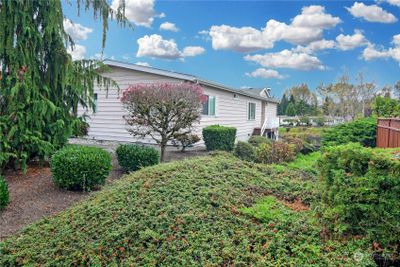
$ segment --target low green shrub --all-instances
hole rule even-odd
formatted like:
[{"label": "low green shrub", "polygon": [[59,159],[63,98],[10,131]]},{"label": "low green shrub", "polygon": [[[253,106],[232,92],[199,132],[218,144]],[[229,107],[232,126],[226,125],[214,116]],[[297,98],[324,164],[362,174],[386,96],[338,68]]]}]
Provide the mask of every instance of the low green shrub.
[{"label": "low green shrub", "polygon": [[257,155],[257,161],[263,163],[281,163],[293,161],[296,155],[294,146],[281,141],[277,141],[270,144],[263,144],[258,147],[256,151]]},{"label": "low green shrub", "polygon": [[271,144],[272,142],[273,141],[263,136],[259,136],[255,135],[249,138],[248,143],[254,146],[254,147],[258,147],[262,144]]},{"label": "low green shrub", "polygon": [[256,160],[256,150],[254,146],[246,142],[238,141],[235,147],[234,154],[240,159],[252,162]]},{"label": "low green shrub", "polygon": [[8,204],[9,202],[9,195],[8,186],[4,178],[0,175],[0,210],[4,209]]},{"label": "low green shrub", "polygon": [[283,138],[283,141],[291,145],[293,145],[294,151],[296,155],[298,153],[303,149],[304,145],[304,141],[303,143],[302,139],[290,136],[288,136]]},{"label": "low green shrub", "polygon": [[54,183],[59,187],[70,190],[81,190],[88,191],[99,185],[103,185],[112,168],[111,161],[111,156],[109,153],[102,149],[94,147],[80,146],[68,146],[56,152],[51,159],[51,170]]},{"label": "low green shrub", "polygon": [[125,172],[130,172],[135,171],[147,166],[155,165],[159,163],[160,155],[157,149],[149,146],[145,146],[133,144],[122,144],[116,149],[116,153],[119,165],[123,168]]},{"label": "low green shrub", "polygon": [[359,144],[353,143],[345,145],[327,148],[318,163],[319,170],[321,177],[321,197],[323,205],[322,216],[330,230],[340,234],[366,235],[372,240],[386,248],[390,247],[394,249],[400,240],[400,208],[399,204],[400,194],[400,161],[395,159],[393,155],[363,147]]},{"label": "low green shrub", "polygon": [[345,144],[352,142],[360,143],[364,146],[371,147],[376,147],[377,120],[373,118],[365,118],[363,119],[359,119],[352,122],[342,124],[329,128],[321,135],[323,147],[331,146],[335,146]]},{"label": "low green shrub", "polygon": [[232,151],[234,148],[237,129],[233,127],[228,127],[217,125],[211,125],[203,128],[202,133],[205,144],[208,151],[219,150]]}]

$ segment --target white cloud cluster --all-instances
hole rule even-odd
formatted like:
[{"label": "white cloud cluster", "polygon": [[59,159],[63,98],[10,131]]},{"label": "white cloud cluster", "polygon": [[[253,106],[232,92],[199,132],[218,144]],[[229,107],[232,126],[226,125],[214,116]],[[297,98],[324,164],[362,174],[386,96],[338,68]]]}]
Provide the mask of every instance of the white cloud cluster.
[{"label": "white cloud cluster", "polygon": [[196,56],[201,54],[205,52],[204,48],[197,46],[189,46],[184,48],[183,51],[180,51],[176,43],[173,39],[167,40],[163,39],[162,36],[155,34],[151,35],[146,35],[138,39],[137,42],[139,46],[137,53],[137,57],[141,57],[145,56],[157,58],[170,59],[175,59],[187,57]]},{"label": "white cloud cluster", "polygon": [[341,34],[336,37],[337,44],[337,48],[344,51],[353,49],[357,47],[363,46],[368,44],[368,41],[360,30],[355,30],[354,34],[352,35],[347,35]]},{"label": "white cloud cluster", "polygon": [[82,24],[74,23],[68,19],[64,19],[63,22],[65,32],[70,35],[72,39],[76,41],[81,40],[85,40],[88,38],[88,34],[94,31],[93,30],[93,29],[80,25]]},{"label": "white cloud cluster", "polygon": [[355,2],[352,7],[346,7],[346,8],[354,17],[358,18],[362,18],[370,22],[390,23],[394,23],[398,20],[397,19],[394,15],[384,10],[379,6],[375,5],[366,5],[363,3],[359,2]]},{"label": "white cloud cluster", "polygon": [[377,59],[386,59],[391,58],[395,60],[400,63],[400,34],[393,36],[393,42],[392,40],[393,47],[386,49],[375,48],[377,47],[373,44],[369,44],[364,50],[362,56],[366,61]]},{"label": "white cloud cluster", "polygon": [[271,78],[280,79],[284,79],[285,77],[275,70],[262,68],[259,68],[254,71],[250,73],[246,73],[247,76],[255,78],[267,78],[265,79]]},{"label": "white cloud cluster", "polygon": [[400,7],[400,0],[387,0],[385,1],[392,5]]},{"label": "white cloud cluster", "polygon": [[313,54],[318,51],[326,50],[327,49],[331,49],[335,48],[336,44],[335,41],[322,39],[322,40],[315,41],[310,43],[306,46],[298,46],[292,51],[299,52],[303,52],[309,54]]},{"label": "white cloud cluster", "polygon": [[[157,15],[154,8],[155,4],[155,0],[125,0],[125,15],[127,19],[137,25],[141,26],[150,27],[153,22],[155,17],[164,17],[164,14]],[[115,10],[120,6],[120,0],[113,0],[111,4],[111,8]]]},{"label": "white cloud cluster", "polygon": [[179,30],[174,23],[169,22],[165,22],[161,24],[159,28],[161,29],[159,30],[171,31],[176,32],[180,31]]},{"label": "white cloud cluster", "polygon": [[288,24],[272,19],[266,23],[266,27],[260,30],[252,27],[234,27],[226,25],[214,26],[210,28],[209,34],[212,40],[212,45],[214,49],[222,49],[231,50],[239,52],[249,52],[264,49],[272,48],[277,41],[285,41],[292,44],[305,45],[311,42],[322,39],[323,30],[331,28],[341,22],[340,17],[335,17],[325,12],[324,6],[312,5],[303,8],[301,13],[292,19],[292,23]]},{"label": "white cloud cluster", "polygon": [[86,51],[86,47],[82,46],[84,45],[75,44],[75,46],[73,48],[69,47],[67,48],[67,52],[72,56],[72,60],[80,60],[85,58]]},{"label": "white cloud cluster", "polygon": [[304,70],[306,71],[314,69],[318,69],[323,70],[325,68],[320,60],[316,57],[312,55],[305,53],[301,52],[297,52],[285,49],[279,52],[273,53],[267,53],[263,55],[247,55],[243,58],[246,60],[251,61],[258,63],[264,67],[273,68],[287,68],[291,69]]}]

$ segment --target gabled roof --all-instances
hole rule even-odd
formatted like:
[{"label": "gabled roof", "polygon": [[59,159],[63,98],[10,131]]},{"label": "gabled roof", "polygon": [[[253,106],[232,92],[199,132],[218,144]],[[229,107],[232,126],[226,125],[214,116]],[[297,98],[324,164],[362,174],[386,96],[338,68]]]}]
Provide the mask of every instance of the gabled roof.
[{"label": "gabled roof", "polygon": [[171,71],[150,67],[129,63],[106,59],[103,63],[110,66],[118,67],[132,70],[154,74],[172,78],[180,79],[180,80],[193,82],[219,89],[246,96],[275,103],[279,103],[279,100],[275,99],[271,97],[265,96],[259,93],[257,94],[247,89],[236,89],[225,86],[214,82],[208,81],[192,75]]}]

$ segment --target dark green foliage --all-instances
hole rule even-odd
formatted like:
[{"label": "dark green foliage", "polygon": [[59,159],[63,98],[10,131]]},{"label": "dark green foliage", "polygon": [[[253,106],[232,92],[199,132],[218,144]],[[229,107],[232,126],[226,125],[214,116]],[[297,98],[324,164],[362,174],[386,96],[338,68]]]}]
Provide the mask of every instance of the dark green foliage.
[{"label": "dark green foliage", "polygon": [[356,142],[368,147],[375,147],[376,143],[377,121],[373,118],[367,118],[363,119],[359,119],[352,122],[347,123],[338,125],[334,127],[328,128],[323,132],[321,136],[322,142],[322,146],[326,147],[344,144],[352,142]]},{"label": "dark green foliage", "polygon": [[236,128],[232,127],[228,127],[217,125],[211,125],[203,128],[202,133],[205,144],[208,151],[216,150],[233,151],[234,147],[236,135]]},{"label": "dark green foliage", "polygon": [[138,170],[144,167],[158,164],[160,159],[160,155],[157,149],[148,146],[144,146],[132,144],[122,144],[117,148],[116,153],[119,165],[123,168],[125,172],[129,172]]},{"label": "dark green foliage", "polygon": [[374,114],[379,117],[389,118],[392,117],[399,117],[400,115],[400,101],[396,99],[393,99],[389,97],[383,97],[379,96],[375,98],[373,103],[372,106]]},{"label": "dark green foliage", "polygon": [[363,147],[359,144],[352,144],[327,148],[318,164],[321,178],[321,197],[323,204],[322,213],[327,225],[331,230],[340,234],[347,233],[358,235],[367,235],[370,239],[375,241],[385,248],[395,247],[400,240],[400,160],[393,160],[393,155],[381,152],[377,152],[372,149]]},{"label": "dark green foliage", "polygon": [[254,146],[254,147],[258,147],[262,144],[271,144],[272,142],[273,141],[263,136],[255,135],[254,135],[249,138],[248,143]]},{"label": "dark green foliage", "polygon": [[238,141],[235,147],[234,154],[240,159],[252,162],[256,160],[256,150],[254,146],[246,142]]},{"label": "dark green foliage", "polygon": [[111,156],[109,153],[102,149],[94,147],[78,146],[68,146],[56,152],[51,159],[51,170],[54,183],[62,188],[70,190],[81,190],[88,191],[99,185],[103,185],[111,170]]},{"label": "dark green foliage", "polygon": [[257,161],[263,163],[281,163],[293,161],[296,155],[296,150],[295,145],[289,144],[281,141],[277,141],[270,144],[263,144],[258,147],[256,151],[257,155]]},{"label": "dark green foliage", "polygon": [[0,210],[1,210],[6,207],[9,202],[9,194],[8,187],[7,183],[4,178],[0,175]]},{"label": "dark green foliage", "polygon": [[[73,47],[73,40],[64,30],[63,22],[64,18],[62,7],[62,1],[36,0],[34,1],[1,1],[0,16],[0,145],[0,169],[8,164],[25,170],[27,161],[33,158],[46,159],[56,150],[66,144],[67,139],[72,133],[78,104],[91,108],[94,82],[98,82],[100,86],[104,85],[105,89],[111,85],[116,85],[110,79],[102,77],[98,73],[105,70],[105,66],[100,62],[89,60],[73,61],[65,46]],[[126,20],[123,14],[123,5],[117,11],[113,11],[105,0],[78,0],[78,9],[91,9],[95,18],[101,19],[103,23],[103,49],[108,25],[108,19],[115,18],[120,24],[125,24]]]},{"label": "dark green foliage", "polygon": [[368,254],[368,245],[364,246],[361,239],[351,243],[332,241],[326,243],[318,237],[321,230],[303,218],[293,225],[290,218],[298,219],[285,208],[282,213],[288,213],[287,220],[278,218],[270,224],[265,218],[253,219],[251,210],[244,210],[269,194],[289,202],[299,198],[308,205],[314,198],[314,179],[305,178],[294,171],[282,171],[269,166],[257,165],[230,157],[224,156],[206,157],[154,166],[141,170],[123,178],[75,206],[53,217],[47,218],[29,226],[18,235],[4,241],[0,246],[0,266],[131,266],[312,266],[356,266],[357,264],[351,256],[357,249],[365,249]]},{"label": "dark green foliage", "polygon": [[79,119],[75,121],[75,124],[73,130],[73,136],[76,137],[80,137],[87,136],[88,134],[89,127],[90,127],[88,123],[81,118],[77,118]]}]

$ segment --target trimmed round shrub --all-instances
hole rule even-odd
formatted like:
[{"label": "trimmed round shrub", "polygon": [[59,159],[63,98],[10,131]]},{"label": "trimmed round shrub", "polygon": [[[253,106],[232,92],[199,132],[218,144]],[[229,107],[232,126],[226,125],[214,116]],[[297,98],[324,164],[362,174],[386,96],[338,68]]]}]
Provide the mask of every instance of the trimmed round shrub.
[{"label": "trimmed round shrub", "polygon": [[252,145],[246,142],[238,141],[235,147],[234,154],[239,158],[246,161],[251,161],[251,162],[256,160],[256,154],[255,147]]},{"label": "trimmed round shrub", "polygon": [[117,148],[116,152],[119,165],[123,168],[125,172],[130,172],[135,171],[147,166],[155,165],[159,163],[160,155],[157,149],[152,147],[133,144],[122,144]]},{"label": "trimmed round shrub", "polygon": [[208,151],[218,150],[231,151],[234,149],[236,135],[237,129],[233,127],[228,127],[217,125],[212,125],[207,127],[203,128],[202,133],[205,144]]},{"label": "trimmed round shrub", "polygon": [[262,163],[278,163],[289,162],[294,160],[296,155],[294,146],[281,141],[277,141],[270,144],[263,144],[259,146],[256,151],[257,155],[257,160]]},{"label": "trimmed round shrub", "polygon": [[254,147],[258,147],[262,144],[271,144],[272,142],[273,141],[263,136],[259,136],[255,135],[249,138],[248,143],[254,146]]},{"label": "trimmed round shrub", "polygon": [[9,195],[8,186],[5,180],[1,175],[0,178],[0,210],[1,210],[6,207],[9,202]]},{"label": "trimmed round shrub", "polygon": [[103,185],[110,172],[112,167],[111,160],[111,155],[106,151],[100,148],[83,146],[68,146],[62,149],[61,149],[54,154],[51,160],[51,170],[54,183],[60,187],[69,190],[78,190],[89,191],[99,185]]}]

